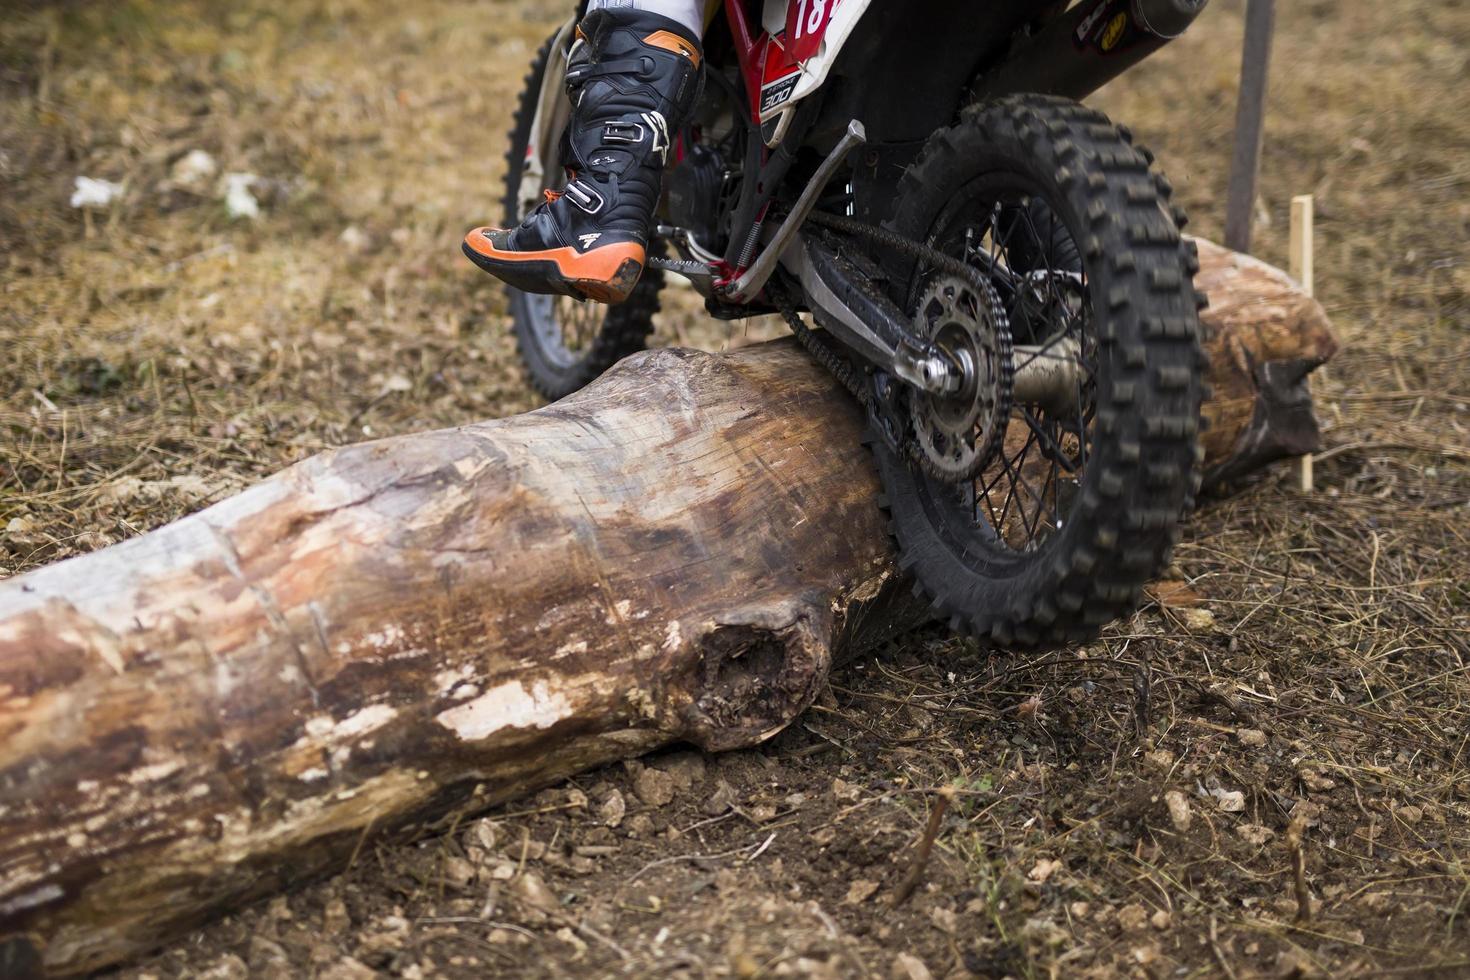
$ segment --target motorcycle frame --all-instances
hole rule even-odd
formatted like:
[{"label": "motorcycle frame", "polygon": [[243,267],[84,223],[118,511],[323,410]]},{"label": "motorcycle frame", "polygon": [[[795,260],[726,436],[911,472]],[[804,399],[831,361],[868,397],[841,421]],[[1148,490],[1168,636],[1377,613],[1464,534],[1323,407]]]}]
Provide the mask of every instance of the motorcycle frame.
[{"label": "motorcycle frame", "polygon": [[[797,144],[814,117],[805,108],[808,98],[820,89],[843,43],[869,6],[870,0],[833,0],[816,33],[816,44],[825,49],[828,30],[837,22],[839,6],[842,11],[843,29],[828,50],[823,50],[819,63],[808,68],[809,61],[798,63],[797,80],[788,98],[768,112],[762,113],[763,78],[777,38],[764,24],[753,25],[747,5],[743,0],[724,0],[723,6],[747,100],[749,139],[747,171],[753,177],[744,182],[726,257],[714,264],[716,286],[728,285],[747,273],[759,244],[758,238],[771,199],[795,156],[789,147]],[[789,24],[798,11],[792,9],[792,0],[788,0],[782,21]],[[766,127],[774,122],[768,137]]]}]

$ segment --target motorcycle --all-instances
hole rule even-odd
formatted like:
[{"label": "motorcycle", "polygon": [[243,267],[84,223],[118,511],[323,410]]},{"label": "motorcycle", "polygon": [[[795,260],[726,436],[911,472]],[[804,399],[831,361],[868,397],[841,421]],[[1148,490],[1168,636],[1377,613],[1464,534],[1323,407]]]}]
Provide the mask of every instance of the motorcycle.
[{"label": "motorcycle", "polygon": [[[532,384],[549,399],[565,396],[647,342],[665,275],[682,275],[700,292],[710,316],[730,320],[777,312],[816,359],[834,374],[864,409],[901,567],[952,628],[995,646],[1037,649],[1084,641],[1136,607],[1143,585],[1164,568],[1197,491],[1202,367],[1194,248],[1179,234],[1185,216],[1170,204],[1171,186],[1127,130],[1077,101],[1183,32],[1207,0],[998,0],[989,1],[727,0],[713,4],[705,38],[706,79],[693,120],[675,135],[645,276],[622,305],[610,307],[510,290],[514,332]],[[536,53],[510,134],[504,211],[511,223],[566,181],[560,154],[570,108],[562,83],[577,18],[571,18]]]}]

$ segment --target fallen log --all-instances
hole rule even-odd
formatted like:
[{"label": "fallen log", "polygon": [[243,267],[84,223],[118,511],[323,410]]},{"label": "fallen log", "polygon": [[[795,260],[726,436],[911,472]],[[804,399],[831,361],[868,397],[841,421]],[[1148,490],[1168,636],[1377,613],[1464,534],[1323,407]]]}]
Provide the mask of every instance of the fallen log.
[{"label": "fallen log", "polygon": [[[835,657],[857,654],[922,617],[897,580],[857,409],[792,341],[719,355],[663,350],[631,357],[583,393],[529,415],[338,449],[297,465],[230,500],[131,541],[0,583],[0,936],[0,967],[38,954],[54,973],[82,972],[140,954],[213,914],[341,865],[370,833],[412,832],[526,793],[578,771],[680,739],[712,751],[753,745],[789,724],[816,696]],[[1208,248],[1202,279],[1216,284],[1214,425],[1207,464],[1224,473],[1258,463],[1282,401],[1250,386],[1277,377],[1275,363],[1324,359],[1322,311],[1280,278]]]}]

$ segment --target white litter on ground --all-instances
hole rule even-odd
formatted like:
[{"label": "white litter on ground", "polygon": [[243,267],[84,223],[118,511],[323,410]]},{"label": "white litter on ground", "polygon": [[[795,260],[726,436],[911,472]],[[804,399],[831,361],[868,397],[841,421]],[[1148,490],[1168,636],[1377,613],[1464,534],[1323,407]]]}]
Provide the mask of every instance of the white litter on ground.
[{"label": "white litter on ground", "polygon": [[72,208],[107,209],[123,192],[124,188],[122,184],[100,179],[77,175],[75,179],[75,188],[69,202]]},{"label": "white litter on ground", "polygon": [[194,191],[202,191],[207,189],[209,182],[218,173],[218,166],[212,155],[201,149],[194,149],[176,161],[171,170],[171,180],[175,186]]},{"label": "white litter on ground", "polygon": [[251,188],[258,182],[259,178],[255,174],[234,172],[225,174],[223,179],[225,206],[229,217],[233,219],[245,218],[252,219],[258,218],[261,212],[259,203],[251,192]]}]

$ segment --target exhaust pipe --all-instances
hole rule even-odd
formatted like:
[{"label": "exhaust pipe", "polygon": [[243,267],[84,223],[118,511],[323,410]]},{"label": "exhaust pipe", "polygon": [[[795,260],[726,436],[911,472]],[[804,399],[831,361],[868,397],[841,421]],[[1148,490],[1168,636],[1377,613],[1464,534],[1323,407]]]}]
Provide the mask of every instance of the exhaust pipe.
[{"label": "exhaust pipe", "polygon": [[1034,34],[1013,47],[1006,58],[977,81],[971,90],[976,101],[1019,92],[1036,92],[1082,99],[1184,32],[1209,0],[1084,0],[1039,28]]}]

